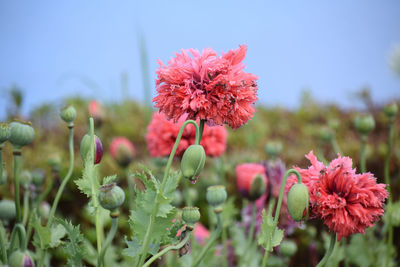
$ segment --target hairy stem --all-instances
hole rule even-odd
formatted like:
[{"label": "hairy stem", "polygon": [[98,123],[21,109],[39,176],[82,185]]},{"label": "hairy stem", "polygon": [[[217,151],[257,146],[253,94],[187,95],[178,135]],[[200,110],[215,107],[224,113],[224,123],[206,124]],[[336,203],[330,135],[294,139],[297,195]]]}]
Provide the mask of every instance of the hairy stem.
[{"label": "hairy stem", "polygon": [[101,249],[100,253],[98,257],[98,262],[97,266],[100,267],[104,265],[104,256],[106,252],[107,248],[108,248],[112,241],[115,236],[116,232],[118,228],[118,217],[114,218],[112,218],[112,224],[109,232]]},{"label": "hairy stem", "polygon": [[187,243],[190,238],[190,233],[187,233],[185,237],[182,241],[175,245],[169,246],[165,248],[150,258],[143,266],[144,267],[148,267],[153,262],[157,259],[161,257],[165,254],[171,250],[177,250],[181,248]]},{"label": "hairy stem", "polygon": [[336,240],[336,235],[333,231],[331,234],[331,236],[330,245],[324,256],[321,260],[317,265],[316,267],[324,267],[327,262],[329,258],[333,252],[335,246]]}]

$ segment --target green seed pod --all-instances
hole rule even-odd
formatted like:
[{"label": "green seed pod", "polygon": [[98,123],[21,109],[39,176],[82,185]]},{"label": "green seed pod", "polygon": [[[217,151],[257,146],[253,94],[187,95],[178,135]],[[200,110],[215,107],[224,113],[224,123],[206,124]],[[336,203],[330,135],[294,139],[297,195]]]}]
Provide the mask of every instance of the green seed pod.
[{"label": "green seed pod", "polygon": [[9,266],[12,267],[33,267],[35,266],[34,263],[28,253],[25,252],[25,253],[19,250],[15,250],[11,255],[9,259]]},{"label": "green seed pod", "polygon": [[187,224],[189,229],[193,229],[195,223],[199,221],[200,217],[199,207],[184,207],[182,213],[182,218],[186,224]]},{"label": "green seed pod", "polygon": [[394,118],[396,115],[398,111],[398,107],[396,103],[391,103],[393,104],[386,105],[384,108],[384,112],[386,116],[390,118]]},{"label": "green seed pod", "polygon": [[250,187],[249,196],[249,200],[253,201],[256,200],[261,197],[265,193],[266,189],[266,184],[264,179],[261,175],[257,175],[253,180]]},{"label": "green seed pod", "polygon": [[190,145],[186,150],[183,155],[181,162],[181,171],[184,177],[187,178],[192,181],[196,181],[205,164],[206,155],[204,149],[201,145]]},{"label": "green seed pod", "polygon": [[32,181],[32,177],[31,173],[27,170],[22,170],[20,174],[20,182],[21,186],[25,189],[28,189]]},{"label": "green seed pod", "polygon": [[100,204],[103,208],[111,211],[112,213],[117,212],[118,208],[122,205],[125,199],[125,194],[123,190],[118,186],[114,183],[112,183],[101,186],[100,189],[98,196],[98,201],[99,199]]},{"label": "green seed pod", "polygon": [[375,122],[373,116],[369,115],[364,115],[366,116],[360,116],[356,117],[354,121],[354,125],[358,132],[364,135],[365,135],[372,131],[375,127]]},{"label": "green seed pod", "polygon": [[13,201],[6,199],[2,199],[4,200],[0,200],[0,219],[3,220],[10,221],[8,220],[13,220],[16,216],[16,209],[14,201]]},{"label": "green seed pod", "polygon": [[321,127],[319,132],[319,136],[321,140],[321,141],[325,142],[329,142],[333,139],[334,135],[333,131],[328,127],[324,126],[325,127]]},{"label": "green seed pod", "polygon": [[10,128],[10,127],[8,123],[0,123],[0,145],[1,145],[10,138],[10,133],[11,135]]},{"label": "green seed pod", "polygon": [[35,135],[34,130],[29,122],[19,122],[15,121],[15,122],[10,123],[10,135],[9,140],[15,148],[20,148],[24,146],[29,145],[33,140]]},{"label": "green seed pod", "polygon": [[279,250],[282,255],[286,257],[291,257],[296,254],[297,250],[297,245],[294,241],[288,240],[284,240],[280,245]]},{"label": "green seed pod", "polygon": [[271,157],[273,158],[278,156],[281,152],[283,147],[281,142],[277,141],[273,141],[275,142],[270,142],[266,143],[265,148],[266,153]]},{"label": "green seed pod", "polygon": [[182,202],[183,198],[181,192],[179,190],[175,190],[174,193],[173,199],[171,204],[176,207],[180,206],[180,205]]},{"label": "green seed pod", "polygon": [[227,198],[227,193],[225,187],[226,186],[218,185],[214,185],[216,186],[211,186],[207,188],[206,198],[208,203],[213,207],[215,212],[222,212],[222,205],[225,201]]},{"label": "green seed pod", "polygon": [[289,213],[295,222],[296,221],[300,221],[308,218],[309,196],[309,192],[307,188],[304,184],[300,183],[293,185],[289,191],[287,198],[287,204]]},{"label": "green seed pod", "polygon": [[39,187],[40,186],[44,183],[45,177],[45,172],[41,169],[36,169],[31,173],[32,175],[32,182],[34,185]]},{"label": "green seed pod", "polygon": [[61,109],[60,115],[61,119],[65,121],[67,123],[72,126],[74,121],[76,117],[76,112],[75,108],[71,105],[69,105]]},{"label": "green seed pod", "polygon": [[[103,153],[103,147],[101,142],[99,138],[95,135],[94,136],[94,164],[97,164],[101,161]],[[86,159],[88,151],[89,153],[90,147],[90,135],[88,134],[86,134],[82,139],[80,146],[80,151],[82,159],[84,162]]]}]

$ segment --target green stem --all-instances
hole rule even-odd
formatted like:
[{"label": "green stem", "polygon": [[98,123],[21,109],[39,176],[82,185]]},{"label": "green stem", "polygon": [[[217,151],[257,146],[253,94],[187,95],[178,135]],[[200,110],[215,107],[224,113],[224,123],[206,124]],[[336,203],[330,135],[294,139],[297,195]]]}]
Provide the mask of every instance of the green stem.
[{"label": "green stem", "polygon": [[15,246],[16,239],[16,235],[18,235],[19,241],[19,247],[21,251],[25,251],[27,247],[26,244],[26,232],[24,227],[23,224],[19,223],[17,223],[14,227],[14,228],[11,235],[9,250],[10,253],[14,250]]},{"label": "green stem", "polygon": [[333,149],[335,153],[339,153],[339,154],[343,155],[341,150],[337,142],[335,137],[332,137],[330,141]]},{"label": "green stem", "polygon": [[134,194],[135,194],[133,181],[132,181],[130,172],[128,166],[124,171],[125,173],[128,185],[128,205],[131,210],[133,209],[133,204]]},{"label": "green stem", "polygon": [[50,227],[53,221],[56,209],[64,189],[70,178],[72,174],[74,166],[74,154],[73,135],[74,131],[73,124],[69,126],[69,157],[70,155],[69,162],[69,167],[68,171],[61,184],[58,190],[52,206],[50,212],[46,227]]},{"label": "green stem", "polygon": [[262,267],[266,267],[267,265],[267,260],[269,255],[268,251],[265,251],[264,256],[262,262]]},{"label": "green stem", "polygon": [[156,254],[149,259],[143,266],[144,267],[151,266],[149,265],[157,259],[161,257],[165,254],[171,250],[177,250],[181,248],[187,243],[190,238],[190,233],[187,233],[185,237],[182,241],[175,245],[166,247],[161,251]]},{"label": "green stem", "polygon": [[[201,119],[200,121],[199,136],[199,142],[201,139],[203,134],[204,128],[205,120]],[[197,143],[195,144],[201,144],[199,143],[201,142]],[[197,134],[196,135],[197,137]]]},{"label": "green stem", "polygon": [[[393,141],[394,129],[394,119],[390,120],[389,128],[388,147],[385,159],[384,166],[384,170],[385,184],[387,185],[388,197],[388,206],[392,206],[392,201],[391,190],[390,179],[389,166]],[[388,267],[389,265],[390,259],[391,249],[393,242],[393,227],[391,223],[391,215],[389,215],[387,219],[388,234],[387,239],[387,244],[386,255],[385,266]]]},{"label": "green stem", "polygon": [[316,267],[321,267],[325,266],[325,265],[328,260],[330,256],[333,252],[335,246],[336,240],[336,235],[333,231],[331,234],[331,236],[330,245],[328,250],[326,252],[324,256],[321,260],[317,265]]},{"label": "green stem", "polygon": [[21,211],[19,194],[20,190],[19,172],[20,166],[21,150],[19,149],[15,149],[13,155],[14,153],[14,187],[15,193],[14,191],[15,196],[16,216],[16,222],[19,223],[21,222]]},{"label": "green stem", "polygon": [[28,220],[29,210],[29,191],[26,189],[25,188],[24,195],[24,202],[23,206],[24,204],[23,211],[23,219],[22,221],[24,226],[26,226]]},{"label": "green stem", "polygon": [[249,249],[251,245],[253,238],[254,234],[255,226],[256,217],[257,207],[254,201],[250,204],[252,204],[251,221],[248,237],[246,248],[247,249]]},{"label": "green stem", "polygon": [[8,264],[7,260],[7,256],[6,243],[5,229],[1,220],[0,221],[0,246],[1,260],[4,265],[6,265]]},{"label": "green stem", "polygon": [[150,237],[153,230],[154,224],[155,219],[158,212],[159,204],[159,200],[160,194],[164,194],[164,189],[167,181],[172,163],[174,157],[180,141],[185,127],[190,123],[194,125],[196,131],[195,144],[200,144],[200,139],[199,130],[197,125],[195,121],[191,120],[186,120],[182,125],[179,132],[167,163],[159,193],[156,197],[152,212],[150,216],[149,223],[144,239],[140,254],[140,259],[137,266],[142,266],[146,258],[150,241]]},{"label": "green stem", "polygon": [[361,171],[362,173],[366,172],[366,157],[365,153],[366,151],[367,135],[363,134],[361,137],[361,148],[360,163]]},{"label": "green stem", "polygon": [[112,224],[109,232],[101,249],[100,253],[98,257],[98,262],[97,266],[100,267],[104,265],[104,256],[106,252],[107,248],[108,248],[112,241],[115,236],[116,232],[118,228],[118,217],[114,218],[112,218]]},{"label": "green stem", "polygon": [[223,267],[228,267],[228,252],[227,235],[227,227],[223,226],[222,231],[222,236],[223,252]]},{"label": "green stem", "polygon": [[222,217],[221,213],[217,213],[217,227],[215,231],[212,234],[207,243],[203,248],[201,252],[194,261],[194,263],[190,266],[194,267],[199,265],[207,252],[220,235],[222,230]]},{"label": "green stem", "polygon": [[2,156],[2,152],[3,144],[0,144],[0,185],[3,179],[3,165]]}]

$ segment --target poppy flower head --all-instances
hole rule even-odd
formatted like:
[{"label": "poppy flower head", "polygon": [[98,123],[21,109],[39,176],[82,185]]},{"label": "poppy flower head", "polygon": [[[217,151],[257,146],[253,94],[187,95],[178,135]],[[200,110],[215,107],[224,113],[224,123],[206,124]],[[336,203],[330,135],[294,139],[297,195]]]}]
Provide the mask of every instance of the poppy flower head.
[{"label": "poppy flower head", "polygon": [[200,223],[196,223],[194,227],[193,233],[194,235],[195,240],[199,243],[204,246],[206,242],[204,241],[210,237],[210,233],[208,229],[203,225]]},{"label": "poppy flower head", "polygon": [[112,158],[117,161],[117,163],[121,165],[122,166],[127,166],[132,160],[135,154],[135,150],[134,146],[127,138],[123,137],[114,137],[110,145],[110,153]]},{"label": "poppy flower head", "polygon": [[245,66],[242,62],[245,57],[247,49],[247,45],[241,45],[238,49],[232,50],[222,56],[218,56],[216,52],[210,48],[204,49],[201,53],[195,49],[181,50],[181,53],[176,53],[174,57],[169,61],[167,67],[159,60],[160,67],[157,71],[156,85],[158,94],[153,100],[157,108],[169,118],[177,122],[181,116],[186,113],[188,119],[199,119],[206,120],[209,125],[220,125],[227,124],[234,129],[238,128],[247,122],[252,117],[255,110],[253,106],[257,98],[257,76],[243,71]]},{"label": "poppy flower head", "polygon": [[[265,169],[262,164],[250,163],[241,164],[236,166],[236,180],[237,186],[239,191],[243,197],[251,199],[253,198],[252,194],[252,190],[254,186],[258,179],[264,181],[259,185],[256,187],[264,186],[261,191],[265,192],[267,187],[268,182],[267,178],[265,174]],[[262,195],[257,194],[253,197],[258,198]]]}]

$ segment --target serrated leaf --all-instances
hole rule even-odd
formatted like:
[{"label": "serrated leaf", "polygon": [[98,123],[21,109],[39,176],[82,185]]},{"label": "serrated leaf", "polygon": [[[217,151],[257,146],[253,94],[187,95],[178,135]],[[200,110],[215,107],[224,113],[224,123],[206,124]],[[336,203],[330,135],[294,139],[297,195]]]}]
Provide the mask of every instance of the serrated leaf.
[{"label": "serrated leaf", "polygon": [[63,247],[65,250],[68,256],[67,266],[72,266],[77,267],[82,266],[82,258],[84,257],[85,253],[85,249],[83,246],[84,237],[83,236],[80,232],[80,226],[75,226],[70,222],[65,220],[57,219],[55,221],[64,227],[67,233],[69,241],[67,242],[66,246]]},{"label": "serrated leaf", "polygon": [[137,257],[140,253],[141,247],[142,247],[138,238],[134,237],[133,237],[131,241],[127,240],[126,236],[125,238],[125,241],[128,247],[124,249],[123,248],[122,254],[129,257],[133,258]]},{"label": "serrated leaf", "polygon": [[273,247],[279,246],[282,240],[284,235],[284,231],[278,228],[274,223],[274,219],[271,214],[272,207],[270,205],[269,209],[268,214],[266,214],[264,209],[263,211],[262,218],[263,216],[263,221],[261,225],[260,233],[258,237],[258,244],[262,246],[263,246],[266,251],[271,252],[273,251]]},{"label": "serrated leaf", "polygon": [[[82,178],[79,179],[75,181],[75,183],[83,194],[85,194],[88,198],[95,197],[93,194],[97,194],[100,186],[100,184],[98,180],[98,168],[91,162],[87,160],[85,162],[85,167],[82,174]],[[89,154],[88,152],[88,158],[89,156],[90,152]],[[94,188],[94,192],[92,191]]]},{"label": "serrated leaf", "polygon": [[42,249],[54,248],[58,246],[62,243],[61,239],[65,236],[66,232],[65,228],[61,225],[56,225],[52,226],[50,230],[47,228],[41,225],[41,221],[39,217],[37,215],[33,215],[31,215],[36,217],[32,220],[32,225],[35,230],[34,242],[36,247],[38,247]]},{"label": "serrated leaf", "polygon": [[117,177],[117,176],[115,173],[114,175],[108,176],[103,178],[102,186],[103,185],[104,185],[112,183],[116,181]]}]

